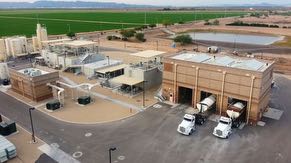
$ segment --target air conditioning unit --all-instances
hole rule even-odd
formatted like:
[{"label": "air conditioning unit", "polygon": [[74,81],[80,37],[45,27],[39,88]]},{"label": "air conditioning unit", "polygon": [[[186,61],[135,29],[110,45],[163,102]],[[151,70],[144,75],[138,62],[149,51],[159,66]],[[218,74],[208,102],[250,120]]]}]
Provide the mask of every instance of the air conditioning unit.
[{"label": "air conditioning unit", "polygon": [[89,96],[82,96],[78,98],[78,103],[82,105],[86,105],[90,103],[91,101],[91,97]]},{"label": "air conditioning unit", "polygon": [[46,108],[49,110],[56,110],[60,108],[60,106],[61,106],[59,101],[58,100],[54,100],[52,101],[51,101],[46,104]]},{"label": "air conditioning unit", "polygon": [[5,122],[1,122],[0,125],[0,134],[4,136],[7,136],[11,134],[16,132],[17,131],[15,122],[11,121],[7,121]]}]

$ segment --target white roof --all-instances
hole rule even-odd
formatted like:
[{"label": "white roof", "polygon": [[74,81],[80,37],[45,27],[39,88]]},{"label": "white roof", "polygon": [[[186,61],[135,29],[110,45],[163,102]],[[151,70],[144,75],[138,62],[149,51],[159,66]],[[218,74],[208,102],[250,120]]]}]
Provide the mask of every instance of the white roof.
[{"label": "white roof", "polygon": [[109,63],[108,65],[108,60],[106,59],[102,60],[96,62],[85,64],[84,67],[87,68],[97,70],[97,69],[106,68],[109,66],[114,66],[121,63],[121,61],[119,60],[115,60],[111,59],[110,58]]},{"label": "white roof", "polygon": [[111,72],[116,71],[122,69],[123,69],[129,65],[126,64],[121,64],[117,65],[106,68],[95,71],[102,74],[105,74],[107,72]]},{"label": "white roof", "polygon": [[130,54],[130,55],[143,58],[152,58],[160,55],[165,53],[166,52],[151,50],[144,50],[146,51],[142,51],[137,53]]},{"label": "white roof", "polygon": [[131,86],[136,85],[143,82],[143,80],[138,79],[130,77],[124,76],[126,75],[122,75],[120,76],[119,76],[115,78],[111,79],[111,82],[123,84],[129,85]]},{"label": "white roof", "polygon": [[172,59],[188,61],[200,63],[204,63],[214,65],[243,69],[255,71],[264,71],[268,66],[267,62],[260,61],[255,59],[242,58],[226,56],[216,56],[210,55],[206,53],[183,53],[175,56],[171,57]]},{"label": "white roof", "polygon": [[60,39],[52,40],[40,41],[43,43],[58,43],[67,41],[71,41],[71,39],[66,38],[64,39]]},{"label": "white roof", "polygon": [[96,44],[96,42],[84,40],[76,40],[72,41],[66,42],[63,44],[69,46],[74,47],[80,47],[92,45]]}]

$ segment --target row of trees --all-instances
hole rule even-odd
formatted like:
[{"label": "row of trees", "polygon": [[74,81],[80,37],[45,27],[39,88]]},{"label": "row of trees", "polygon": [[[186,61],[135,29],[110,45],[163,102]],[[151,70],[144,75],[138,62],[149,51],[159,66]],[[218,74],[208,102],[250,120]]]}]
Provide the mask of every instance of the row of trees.
[{"label": "row of trees", "polygon": [[137,38],[135,39],[142,42],[144,42],[147,40],[144,37],[144,33],[138,32],[134,31],[136,30],[130,29],[128,30],[122,30],[120,33],[122,37],[123,38],[121,38],[117,36],[107,36],[107,39],[110,40],[118,40],[120,39],[124,41],[129,41],[127,40],[133,37]]}]

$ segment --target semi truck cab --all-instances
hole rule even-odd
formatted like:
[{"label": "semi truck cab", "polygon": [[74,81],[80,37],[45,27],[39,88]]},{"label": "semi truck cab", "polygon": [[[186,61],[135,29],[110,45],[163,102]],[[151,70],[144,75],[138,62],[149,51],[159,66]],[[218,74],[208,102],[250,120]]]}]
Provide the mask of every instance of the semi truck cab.
[{"label": "semi truck cab", "polygon": [[214,135],[221,138],[227,138],[231,135],[232,131],[232,119],[227,117],[224,117],[222,116],[219,121],[218,125],[214,128],[213,135]]},{"label": "semi truck cab", "polygon": [[195,130],[195,116],[190,114],[185,114],[183,119],[181,123],[179,125],[177,129],[178,132],[185,135],[191,135]]}]

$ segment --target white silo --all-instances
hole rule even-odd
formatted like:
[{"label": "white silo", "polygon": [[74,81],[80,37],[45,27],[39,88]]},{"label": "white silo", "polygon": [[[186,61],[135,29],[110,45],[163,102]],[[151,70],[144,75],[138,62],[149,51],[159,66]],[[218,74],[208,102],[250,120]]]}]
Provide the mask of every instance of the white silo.
[{"label": "white silo", "polygon": [[46,41],[48,40],[47,31],[46,27],[41,26],[41,24],[37,24],[36,35],[37,33],[38,45],[40,51],[42,48],[42,41]]},{"label": "white silo", "polygon": [[5,59],[6,61],[6,55],[5,40],[4,39],[0,39],[0,60],[4,61]]},{"label": "white silo", "polygon": [[0,79],[4,80],[2,79],[8,79],[9,77],[9,73],[7,63],[0,63]]}]

